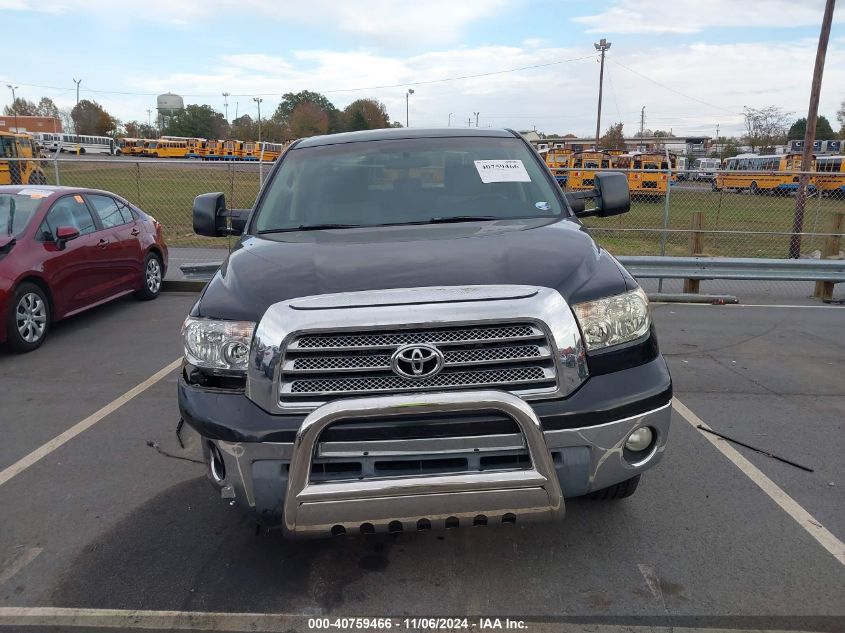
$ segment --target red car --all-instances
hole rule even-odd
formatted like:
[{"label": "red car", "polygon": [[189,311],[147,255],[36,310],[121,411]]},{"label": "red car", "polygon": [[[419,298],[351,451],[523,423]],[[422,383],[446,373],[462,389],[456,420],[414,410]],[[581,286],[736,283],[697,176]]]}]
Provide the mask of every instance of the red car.
[{"label": "red car", "polygon": [[5,342],[14,351],[30,351],[42,344],[49,330],[51,323],[130,293],[144,300],[155,299],[159,294],[168,262],[168,250],[163,239],[161,225],[153,218],[115,194],[92,189],[39,186],[0,186],[0,343]]}]

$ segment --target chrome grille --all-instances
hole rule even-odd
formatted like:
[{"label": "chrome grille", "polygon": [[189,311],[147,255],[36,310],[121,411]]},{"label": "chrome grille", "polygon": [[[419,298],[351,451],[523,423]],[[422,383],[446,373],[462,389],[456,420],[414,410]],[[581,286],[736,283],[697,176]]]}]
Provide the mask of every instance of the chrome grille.
[{"label": "chrome grille", "polygon": [[[338,397],[421,391],[481,388],[498,388],[518,393],[535,393],[552,392],[558,387],[555,360],[546,334],[538,325],[528,322],[506,323],[371,331],[365,330],[300,335],[293,338],[285,348],[280,375],[280,402],[318,404]],[[444,370],[431,378],[411,380],[397,375],[391,370],[391,356],[396,349],[410,343],[426,343],[437,346],[444,355]]]}]

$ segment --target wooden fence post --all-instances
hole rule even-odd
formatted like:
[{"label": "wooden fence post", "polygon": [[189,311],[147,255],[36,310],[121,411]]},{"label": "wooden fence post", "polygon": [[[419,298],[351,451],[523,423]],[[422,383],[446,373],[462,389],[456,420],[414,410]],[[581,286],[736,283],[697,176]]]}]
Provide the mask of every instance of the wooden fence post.
[{"label": "wooden fence post", "polygon": [[[841,235],[845,226],[845,210],[836,210],[831,212],[832,216],[832,220],[830,234],[825,239],[822,250],[821,259],[839,259],[841,240]],[[831,301],[835,283],[824,281],[815,282],[814,298],[818,298],[824,301]]]},{"label": "wooden fence post", "polygon": [[[704,228],[704,212],[700,211],[696,211],[692,213],[690,240],[689,241],[690,255],[695,256],[703,255],[703,235],[701,232]],[[684,279],[683,293],[699,294],[700,280],[696,279]]]}]

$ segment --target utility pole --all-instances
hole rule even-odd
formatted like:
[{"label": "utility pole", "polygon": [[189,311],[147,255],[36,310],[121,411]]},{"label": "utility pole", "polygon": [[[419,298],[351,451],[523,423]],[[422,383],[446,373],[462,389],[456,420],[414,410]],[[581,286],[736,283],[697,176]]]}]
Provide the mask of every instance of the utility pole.
[{"label": "utility pole", "polygon": [[452,112],[451,111],[448,115],[448,122],[447,126],[450,127],[451,125]]},{"label": "utility pole", "polygon": [[479,121],[479,116],[480,112],[474,112],[475,118],[475,127],[478,127]]},{"label": "utility pole", "polygon": [[716,131],[716,143],[718,147],[719,155],[720,162],[721,162],[722,154],[722,145],[719,140],[719,136],[720,126],[717,122]]},{"label": "utility pole", "polygon": [[603,79],[603,75],[605,56],[605,52],[611,47],[611,43],[602,38],[599,42],[594,44],[595,49],[601,53],[600,68],[600,75],[598,99],[597,121],[596,125],[595,144],[595,149],[598,150],[599,145],[602,99]]},{"label": "utility pole", "polygon": [[261,144],[261,120],[260,105],[263,99],[258,97],[254,97],[253,100],[257,103],[258,111],[258,143]]},{"label": "utility pole", "polygon": [[239,103],[237,100],[236,102],[235,119],[233,120],[237,120],[238,118],[238,107]]},{"label": "utility pole", "polygon": [[415,93],[413,89],[408,89],[405,96],[406,96],[406,128],[409,127],[409,96]]},{"label": "utility pole", "polygon": [[[79,102],[79,94],[80,86],[82,79],[79,80],[73,79],[76,85],[76,105],[78,108]],[[80,152],[78,124],[74,120],[74,126],[76,134],[77,141],[77,145],[76,152],[78,156]]]},{"label": "utility pole", "polygon": [[640,140],[640,151],[644,151],[644,132],[645,110],[645,106],[643,106],[641,112]]},{"label": "utility pole", "polygon": [[472,122],[471,117],[468,117],[467,126],[470,127],[472,126]]},{"label": "utility pole", "polygon": [[223,92],[222,95],[224,98],[224,117],[226,121],[228,125],[228,102],[227,100],[229,95],[231,94],[227,92]]},{"label": "utility pole", "polygon": [[812,167],[812,153],[815,136],[822,79],[834,8],[835,0],[826,0],[814,69],[804,142],[800,179],[795,201],[795,208],[788,255],[791,259],[800,257],[806,197],[806,190],[809,180],[809,172]]},{"label": "utility pole", "polygon": [[15,91],[19,86],[14,86],[10,84],[7,84],[7,87],[11,90],[13,99],[13,105],[12,103],[15,125],[15,132],[18,133],[17,107]]}]

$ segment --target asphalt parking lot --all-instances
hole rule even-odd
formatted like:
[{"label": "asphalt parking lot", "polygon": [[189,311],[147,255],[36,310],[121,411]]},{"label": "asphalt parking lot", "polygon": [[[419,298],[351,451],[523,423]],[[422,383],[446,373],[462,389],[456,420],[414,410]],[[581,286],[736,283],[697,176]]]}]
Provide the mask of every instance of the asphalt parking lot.
[{"label": "asphalt parking lot", "polygon": [[[654,305],[661,346],[672,370],[678,402],[664,462],[644,476],[636,495],[620,502],[568,501],[565,523],[290,542],[275,533],[262,533],[217,497],[205,478],[197,438],[186,429],[184,450],[176,440],[176,360],[180,357],[179,327],[196,296],[171,292],[148,304],[125,299],[56,325],[44,348],[22,357],[0,350],[0,430],[0,625],[17,630],[128,630],[167,622],[213,630],[306,630],[307,616],[495,616],[527,619],[531,630],[559,630],[564,623],[605,631],[692,629],[845,631],[845,333],[845,307],[796,300],[785,306],[732,306]],[[810,473],[707,435],[693,426],[699,422],[813,469]],[[220,612],[275,616],[241,615],[226,619]]]}]

